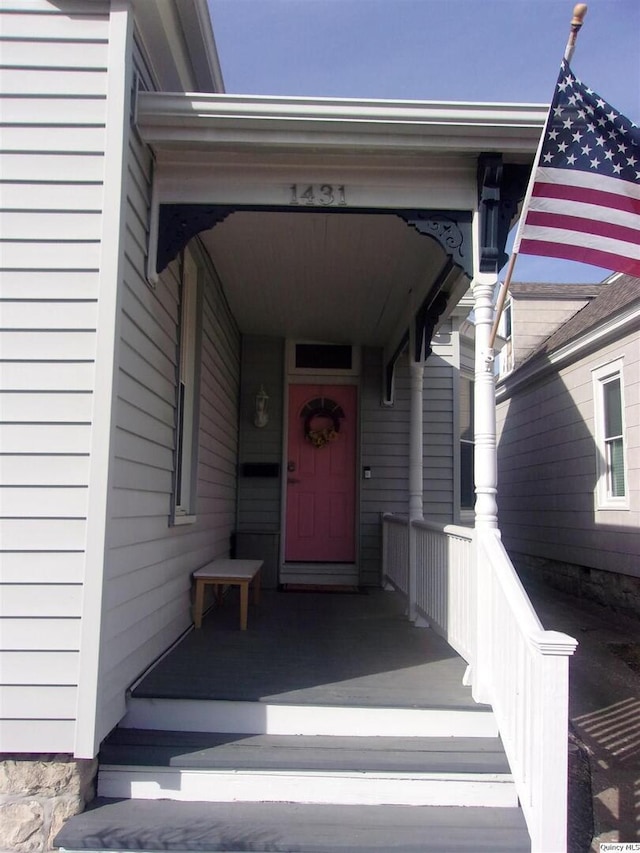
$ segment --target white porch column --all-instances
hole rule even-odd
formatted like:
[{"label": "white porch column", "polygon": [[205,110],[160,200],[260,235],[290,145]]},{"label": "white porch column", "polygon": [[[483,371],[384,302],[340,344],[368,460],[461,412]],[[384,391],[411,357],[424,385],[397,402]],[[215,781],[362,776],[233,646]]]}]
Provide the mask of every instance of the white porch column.
[{"label": "white porch column", "polygon": [[497,277],[496,273],[476,273],[473,284],[475,327],[474,437],[475,444],[474,473],[476,498],[475,507],[476,551],[476,633],[477,637],[475,659],[472,666],[473,696],[477,702],[491,702],[491,650],[492,634],[490,621],[492,612],[491,581],[481,542],[483,536],[494,536],[498,526],[497,509],[497,465],[496,442],[495,388],[493,352],[488,347],[494,313],[493,303]]},{"label": "white porch column", "polygon": [[497,462],[496,439],[495,386],[493,351],[488,348],[494,313],[493,303],[497,277],[496,273],[476,273],[473,284],[475,323],[475,389],[474,393],[475,451],[474,472],[476,497],[475,508],[477,530],[498,529],[497,503]]},{"label": "white porch column", "polygon": [[[408,533],[409,537],[408,596],[408,615],[410,620],[415,622],[418,617],[416,608],[417,594],[417,560],[416,535],[412,525],[413,520],[423,520],[423,397],[424,361],[415,362],[412,357],[414,351],[412,348],[409,356],[410,382],[410,425],[409,448],[409,520]],[[413,347],[413,339],[409,346]]]}]

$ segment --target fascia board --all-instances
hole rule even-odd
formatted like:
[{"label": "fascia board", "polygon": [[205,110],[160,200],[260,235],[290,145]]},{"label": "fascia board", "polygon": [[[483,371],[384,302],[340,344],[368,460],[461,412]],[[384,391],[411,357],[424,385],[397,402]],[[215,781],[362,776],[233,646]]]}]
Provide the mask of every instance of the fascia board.
[{"label": "fascia board", "polygon": [[224,93],[223,77],[210,16],[206,0],[182,0],[176,7],[180,18],[186,42],[189,46],[189,51],[196,78],[198,89],[203,92],[211,92]]},{"label": "fascia board", "polygon": [[133,0],[134,14],[138,30],[153,69],[156,80],[161,89],[179,91],[224,92],[223,78],[206,0]]},{"label": "fascia board", "polygon": [[367,101],[344,99],[315,99],[163,93],[141,93],[138,102],[138,128],[144,140],[155,146],[206,143],[283,144],[362,147],[382,149],[425,149],[455,151],[499,150],[504,153],[531,155],[535,151],[547,114],[547,106],[526,104],[504,104]]},{"label": "fascia board", "polygon": [[610,318],[596,328],[587,332],[548,355],[546,359],[533,361],[530,365],[526,364],[513,373],[501,380],[496,389],[496,398],[499,402],[512,396],[515,391],[525,384],[563,367],[597,347],[605,345],[610,339],[620,336],[640,321],[640,304],[636,303],[617,315]]}]

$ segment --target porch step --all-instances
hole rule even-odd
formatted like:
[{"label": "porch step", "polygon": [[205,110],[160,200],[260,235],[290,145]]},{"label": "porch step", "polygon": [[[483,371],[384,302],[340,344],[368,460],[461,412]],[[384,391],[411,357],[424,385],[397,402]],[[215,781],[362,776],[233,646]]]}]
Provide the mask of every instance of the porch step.
[{"label": "porch step", "polygon": [[100,796],[220,802],[287,802],[353,805],[441,805],[513,807],[518,803],[505,755],[498,739],[354,737],[193,734],[163,731],[118,730],[103,744],[98,787]]},{"label": "porch step", "polygon": [[497,737],[498,729],[492,710],[489,706],[420,708],[303,704],[193,699],[129,698],[127,713],[121,723],[122,727],[130,728],[249,734],[296,735],[318,736],[322,735],[374,737]]},{"label": "porch step", "polygon": [[241,851],[292,853],[401,853],[530,853],[530,841],[522,814],[518,809],[442,807],[301,805],[284,803],[211,803],[164,801],[117,801],[98,799],[90,809],[66,822],[54,843],[65,851],[132,851],[185,853],[189,851],[237,853]]}]

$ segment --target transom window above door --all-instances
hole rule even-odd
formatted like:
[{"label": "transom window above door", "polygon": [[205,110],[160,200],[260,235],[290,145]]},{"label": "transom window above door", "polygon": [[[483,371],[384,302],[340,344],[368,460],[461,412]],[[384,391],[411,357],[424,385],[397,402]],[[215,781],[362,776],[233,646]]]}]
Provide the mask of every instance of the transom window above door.
[{"label": "transom window above door", "polygon": [[347,375],[358,375],[360,371],[360,348],[349,345],[317,342],[290,342],[288,346],[288,365],[289,373],[306,374]]}]

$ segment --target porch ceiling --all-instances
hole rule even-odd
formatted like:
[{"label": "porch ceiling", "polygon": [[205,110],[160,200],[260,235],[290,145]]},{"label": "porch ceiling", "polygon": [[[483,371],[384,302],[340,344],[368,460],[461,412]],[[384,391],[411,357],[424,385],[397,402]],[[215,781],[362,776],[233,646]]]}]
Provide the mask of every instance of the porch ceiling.
[{"label": "porch ceiling", "polygon": [[243,333],[384,347],[388,343],[409,304],[419,306],[446,259],[444,251],[434,240],[420,234],[398,217],[390,214],[325,213],[317,212],[254,212],[238,211],[201,236],[217,269],[232,311]]}]

